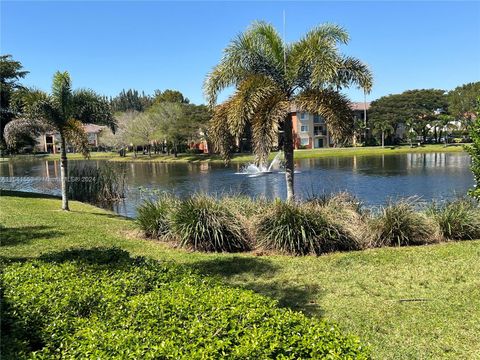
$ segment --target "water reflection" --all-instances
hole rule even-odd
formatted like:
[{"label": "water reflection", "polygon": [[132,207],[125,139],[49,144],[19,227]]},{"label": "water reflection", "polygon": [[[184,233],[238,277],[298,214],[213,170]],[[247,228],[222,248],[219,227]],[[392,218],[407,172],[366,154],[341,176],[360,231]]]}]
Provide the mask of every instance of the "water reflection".
[{"label": "water reflection", "polygon": [[[413,154],[337,157],[296,160],[295,167],[302,172],[295,174],[296,193],[303,197],[344,190],[354,193],[361,199],[371,205],[383,204],[387,198],[418,195],[425,199],[444,198],[464,193],[473,183],[473,177],[469,169],[470,159],[465,153],[431,153],[427,154]],[[127,164],[126,169],[127,173],[126,180],[129,188],[126,201],[115,205],[114,210],[123,215],[134,216],[136,207],[142,198],[141,188],[154,189],[173,192],[181,197],[196,192],[205,192],[213,194],[243,194],[255,197],[283,198],[286,192],[284,174],[276,173],[251,178],[234,174],[241,171],[244,164],[233,164],[229,167],[225,167],[221,164],[201,163],[173,164],[140,162]],[[32,160],[0,163],[0,186],[3,188],[59,194],[59,161]],[[90,166],[102,166],[103,161],[89,161]]]}]

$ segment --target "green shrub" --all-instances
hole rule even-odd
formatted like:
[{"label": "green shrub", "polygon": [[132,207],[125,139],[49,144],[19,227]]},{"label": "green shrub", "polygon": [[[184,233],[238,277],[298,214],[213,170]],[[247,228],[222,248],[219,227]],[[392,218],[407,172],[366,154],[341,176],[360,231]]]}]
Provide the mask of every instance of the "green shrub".
[{"label": "green shrub", "polygon": [[48,359],[52,358],[113,359],[222,359],[295,359],[299,358],[366,359],[370,357],[367,349],[354,337],[343,335],[336,326],[316,318],[309,318],[300,313],[278,307],[276,302],[247,290],[230,288],[215,281],[192,273],[173,264],[165,264],[139,258],[131,259],[123,250],[93,249],[67,252],[24,263],[17,263],[6,266],[1,276],[3,294],[2,305],[2,358],[20,359],[25,358]]},{"label": "green shrub", "polygon": [[429,208],[427,212],[439,226],[442,236],[447,239],[452,240],[468,240],[480,238],[480,210],[475,202],[468,199],[457,199],[457,200],[446,202],[442,204],[432,204]]},{"label": "green shrub", "polygon": [[230,210],[215,199],[205,195],[195,195],[180,202],[171,216],[172,233],[180,239],[180,245],[195,250],[221,252],[235,252],[247,250],[250,248],[248,233],[239,218],[234,215]]},{"label": "green shrub", "polygon": [[169,216],[174,210],[175,206],[177,206],[178,201],[174,196],[167,194],[162,194],[155,200],[147,200],[137,208],[137,216],[136,220],[138,225],[147,237],[160,238],[169,234],[170,232],[170,227]]},{"label": "green shrub", "polygon": [[375,216],[370,222],[370,237],[371,246],[397,246],[420,245],[435,242],[439,240],[439,232],[433,221],[432,221],[424,214],[416,210],[412,201],[406,199],[394,203],[390,203],[381,208],[380,213]]},{"label": "green shrub", "polygon": [[357,243],[351,238],[336,224],[330,221],[324,212],[320,211],[314,206],[303,205],[301,204],[276,201],[269,210],[260,215],[256,223],[257,234],[257,240],[259,245],[267,249],[277,250],[297,255],[315,254],[319,255],[325,252],[357,249]]}]

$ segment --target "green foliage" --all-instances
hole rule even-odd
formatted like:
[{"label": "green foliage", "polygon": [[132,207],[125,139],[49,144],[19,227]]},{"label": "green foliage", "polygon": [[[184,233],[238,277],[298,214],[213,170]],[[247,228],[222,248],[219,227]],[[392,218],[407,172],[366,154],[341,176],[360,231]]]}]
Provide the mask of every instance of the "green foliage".
[{"label": "green foliage", "polygon": [[150,96],[144,94],[144,92],[142,92],[141,96],[137,90],[130,89],[126,91],[123,89],[117,96],[110,100],[110,104],[113,112],[119,112],[136,111],[141,112],[146,110],[152,104],[152,100]]},{"label": "green foliage", "polygon": [[126,170],[124,165],[106,163],[99,167],[93,166],[86,164],[75,164],[69,168],[68,183],[68,195],[71,199],[96,204],[106,204],[121,200],[125,197],[126,184],[125,179]]},{"label": "green foliage", "polygon": [[138,225],[147,237],[160,238],[169,234],[171,230],[170,227],[169,215],[173,212],[178,201],[174,196],[167,194],[160,194],[157,200],[147,200],[137,208],[137,215],[136,220]]},{"label": "green foliage", "polygon": [[247,232],[244,226],[236,216],[227,208],[213,198],[203,195],[195,195],[182,201],[171,214],[171,218],[173,233],[180,238],[180,246],[203,251],[228,252],[232,252],[248,250],[250,246]]},{"label": "green foliage", "polygon": [[22,89],[21,85],[19,84],[19,80],[25,77],[29,72],[24,70],[21,62],[14,60],[11,55],[1,55],[0,58],[0,132],[0,140],[3,141],[3,131],[6,124],[15,116],[16,112],[12,107],[12,98],[15,92]]},{"label": "green foliage", "polygon": [[276,302],[246,290],[231,288],[168,263],[161,263],[141,258],[132,258],[122,250],[96,248],[89,250],[76,250],[44,256],[39,260],[7,265],[2,274],[3,301],[2,316],[3,356],[19,359],[26,358],[63,358],[134,359],[173,358],[177,359],[264,358],[294,359],[298,358],[367,359],[370,353],[356,338],[344,335],[332,324],[285,309],[278,308]]},{"label": "green foliage", "polygon": [[468,121],[473,119],[475,112],[478,108],[478,104],[477,102],[480,95],[480,82],[473,83],[468,83],[457,87],[453,90],[448,93],[448,104],[449,112],[458,119]]},{"label": "green foliage", "polygon": [[429,208],[427,212],[439,226],[442,236],[447,239],[454,240],[470,240],[480,238],[480,210],[477,203],[468,199],[458,199],[453,201],[449,201],[441,204],[432,204]]},{"label": "green foliage", "polygon": [[370,240],[373,246],[397,246],[420,245],[435,242],[439,240],[438,230],[434,223],[422,213],[416,211],[414,204],[411,200],[408,199],[390,203],[380,209],[380,213],[370,220]]},{"label": "green foliage", "polygon": [[156,90],[155,91],[153,98],[153,104],[156,105],[166,102],[168,103],[172,103],[189,104],[189,99],[185,97],[184,96],[180,91],[168,89],[164,91]]},{"label": "green foliage", "polygon": [[480,201],[480,95],[477,99],[476,116],[475,121],[470,130],[470,136],[472,140],[472,144],[465,147],[466,151],[470,154],[472,163],[471,165],[471,169],[474,176],[475,183],[474,188],[469,191],[470,195]]},{"label": "green foliage", "polygon": [[418,90],[409,90],[399,94],[390,95],[382,97],[372,102],[369,111],[369,120],[373,128],[379,128],[379,124],[389,123],[394,132],[400,125],[409,122],[409,128],[425,138],[427,136],[429,129],[428,125],[438,120],[437,110],[441,110],[446,111],[448,106],[447,99],[444,90],[432,89],[422,89]]},{"label": "green foliage", "polygon": [[257,240],[259,245],[267,249],[272,249],[286,252],[292,254],[299,255],[314,254],[319,255],[326,252],[344,250],[351,250],[357,248],[355,241],[348,237],[348,236],[339,225],[330,220],[328,216],[317,208],[313,206],[303,205],[295,203],[276,201],[270,209],[259,216],[255,225],[257,232]]}]

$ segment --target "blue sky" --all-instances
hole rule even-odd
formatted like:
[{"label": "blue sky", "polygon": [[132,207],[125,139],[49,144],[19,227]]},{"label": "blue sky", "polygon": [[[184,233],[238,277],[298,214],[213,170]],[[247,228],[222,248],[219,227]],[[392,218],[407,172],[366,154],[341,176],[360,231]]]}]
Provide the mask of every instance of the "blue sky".
[{"label": "blue sky", "polygon": [[[465,82],[480,81],[480,2],[180,2],[86,1],[82,2],[64,1],[60,2],[44,1],[34,2],[1,0],[0,52],[12,54],[30,73],[23,84],[49,90],[53,73],[57,70],[69,70],[75,87],[88,87],[108,96],[116,95],[123,89],[132,88],[150,93],[157,89],[179,89],[194,103],[203,103],[202,84],[205,76],[218,61],[227,43],[254,20],[266,20],[282,31],[283,9],[287,16],[286,42],[294,41],[315,25],[330,21],[343,26],[352,37],[349,45],[341,48],[346,54],[353,55],[368,63],[374,73],[375,83],[369,101],[388,94],[416,88],[439,88],[449,90]],[[362,92],[354,89],[346,91],[353,101],[363,100]]]}]

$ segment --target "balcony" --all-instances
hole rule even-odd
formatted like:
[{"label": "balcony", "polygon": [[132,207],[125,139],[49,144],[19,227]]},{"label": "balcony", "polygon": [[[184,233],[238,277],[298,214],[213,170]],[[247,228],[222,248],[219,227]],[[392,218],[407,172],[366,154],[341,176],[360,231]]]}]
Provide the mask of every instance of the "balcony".
[{"label": "balcony", "polygon": [[324,128],[314,128],[314,136],[326,136],[327,134],[327,130]]}]

